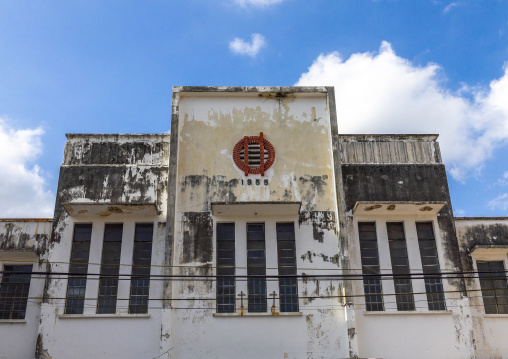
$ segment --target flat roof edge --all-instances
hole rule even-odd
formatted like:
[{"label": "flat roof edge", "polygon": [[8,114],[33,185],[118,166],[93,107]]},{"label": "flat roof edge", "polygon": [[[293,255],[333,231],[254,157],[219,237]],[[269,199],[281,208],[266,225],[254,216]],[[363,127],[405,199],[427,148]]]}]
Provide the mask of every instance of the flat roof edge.
[{"label": "flat roof edge", "polygon": [[51,222],[54,220],[51,218],[0,218],[0,222]]},{"label": "flat roof edge", "polygon": [[359,141],[376,141],[383,140],[387,141],[402,140],[409,140],[414,139],[421,140],[436,141],[440,134],[339,134],[339,141],[344,142],[348,140]]},{"label": "flat roof edge", "polygon": [[455,220],[508,220],[508,216],[506,217],[454,217]]},{"label": "flat roof edge", "polygon": [[329,87],[325,86],[173,86],[173,92],[183,93],[188,92],[190,93],[195,92],[200,93],[204,92],[213,93],[271,93],[275,92],[288,93],[327,93]]},{"label": "flat roof edge", "polygon": [[66,133],[65,135],[68,140],[77,138],[92,137],[114,138],[129,137],[134,137],[145,138],[149,137],[162,138],[170,138],[170,133],[161,133],[153,134],[155,133],[139,134],[130,134],[126,133],[118,134],[94,133]]}]

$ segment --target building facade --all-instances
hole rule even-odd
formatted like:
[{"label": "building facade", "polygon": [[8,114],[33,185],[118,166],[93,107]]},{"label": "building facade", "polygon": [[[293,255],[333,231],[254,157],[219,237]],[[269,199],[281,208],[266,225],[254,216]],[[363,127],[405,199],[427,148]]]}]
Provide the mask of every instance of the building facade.
[{"label": "building facade", "polygon": [[67,134],[53,220],[12,219],[0,221],[0,358],[191,358],[428,358],[508,358],[508,345],[504,338],[508,330],[508,218],[454,218],[437,135],[339,135],[336,114],[333,87],[174,87],[171,134],[121,135]]}]

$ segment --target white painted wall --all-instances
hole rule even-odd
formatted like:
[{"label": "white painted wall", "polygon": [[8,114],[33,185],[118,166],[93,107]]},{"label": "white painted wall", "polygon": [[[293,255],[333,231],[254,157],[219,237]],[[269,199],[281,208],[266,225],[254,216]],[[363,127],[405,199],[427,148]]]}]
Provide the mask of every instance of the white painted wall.
[{"label": "white painted wall", "polygon": [[[424,279],[413,278],[412,281],[416,311],[397,311],[393,279],[382,280],[385,308],[384,312],[367,312],[365,308],[363,281],[354,281],[354,291],[357,296],[354,301],[360,357],[392,359],[417,358],[464,358],[474,355],[472,336],[472,323],[466,297],[462,298],[458,293],[445,293],[447,311],[429,311],[425,291]],[[352,264],[357,273],[361,273],[361,258],[358,233],[358,222],[375,222],[376,226],[381,273],[388,274],[392,272],[390,252],[386,227],[386,222],[403,222],[405,233],[410,267],[412,273],[422,273],[422,267],[415,222],[432,222],[433,224],[441,271],[459,270],[450,267],[444,256],[440,230],[435,215],[414,215],[367,215],[348,217],[352,224],[348,234],[355,246],[350,247]],[[443,283],[445,292],[457,290],[444,278]]]},{"label": "white painted wall", "polygon": [[[160,352],[159,347],[161,331],[162,293],[162,281],[153,278],[150,283],[150,298],[148,315],[128,315],[128,302],[130,286],[130,280],[119,280],[117,310],[115,315],[96,314],[98,290],[98,277],[89,277],[87,283],[84,315],[64,315],[67,279],[52,279],[48,292],[51,299],[42,304],[41,323],[39,330],[42,337],[43,347],[52,359],[65,358],[108,358],[117,357],[137,359],[142,358],[151,358]],[[157,226],[159,218],[127,215],[113,215],[106,217],[70,218],[65,228],[61,242],[54,245],[48,258],[53,272],[68,272],[74,223],[93,223],[88,273],[100,273],[100,268],[104,227],[106,223],[124,223],[123,230],[120,273],[129,274],[131,270],[135,223],[154,222],[154,234],[152,250],[152,264],[164,263],[164,227]],[[152,266],[151,275],[162,275],[162,266]]]},{"label": "white painted wall", "polygon": [[[469,302],[467,305],[471,312],[473,326],[473,330],[476,342],[476,346],[479,359],[499,358],[504,359],[508,358],[508,341],[506,340],[508,331],[508,314],[486,314],[484,309],[480,283],[479,278],[475,278],[466,282],[469,293]],[[462,248],[462,255],[471,258],[474,272],[478,270],[476,261],[503,261],[505,269],[508,270],[508,249],[494,246],[490,248],[478,251],[469,252],[475,244],[484,244],[486,238],[466,238],[466,234],[469,229],[475,229],[497,225],[508,226],[508,217],[491,219],[487,218],[476,218],[456,220],[457,236],[459,244]],[[505,238],[493,238],[500,240],[505,246],[508,245]],[[478,232],[473,232],[481,236],[482,230]],[[470,243],[466,242],[471,239],[474,241]]]},{"label": "white painted wall", "polygon": [[[29,291],[26,315],[24,320],[0,320],[0,359],[18,359],[33,358],[36,345],[40,315],[40,304],[44,286],[44,276],[32,276]],[[20,253],[0,253],[0,269],[3,269],[5,265],[33,265],[32,271],[44,272],[46,267],[44,263],[39,265],[39,257],[33,253],[22,252]]]},{"label": "white painted wall", "polygon": [[[327,358],[348,357],[348,344],[344,313],[344,309],[339,300],[339,288],[337,280],[309,280],[305,283],[299,280],[299,297],[332,296],[336,298],[299,299],[300,314],[286,316],[282,313],[277,316],[270,316],[270,309],[274,300],[269,299],[267,303],[268,311],[264,316],[247,312],[247,298],[244,299],[245,315],[215,316],[215,283],[204,283],[196,281],[174,282],[173,296],[179,300],[173,302],[172,321],[172,359],[197,357],[218,358]],[[277,275],[277,259],[276,222],[294,222],[298,273],[307,275],[329,273],[337,273],[337,265],[319,256],[312,256],[312,263],[308,260],[307,252],[327,253],[331,257],[338,253],[336,234],[331,231],[325,232],[323,243],[313,240],[312,226],[304,225],[299,226],[297,216],[285,216],[227,217],[215,217],[214,228],[218,222],[235,223],[235,243],[237,275],[245,275],[247,262],[246,235],[246,223],[264,223],[266,251],[267,275]],[[279,293],[278,280],[267,281],[267,293]],[[236,293],[247,292],[247,281],[236,280]],[[196,297],[205,298],[198,302],[181,300]],[[240,299],[236,300],[237,313],[240,311]],[[276,299],[276,311],[279,312],[279,303]],[[181,250],[177,244],[176,249],[178,254]],[[189,283],[194,290],[188,290]],[[214,237],[214,254],[216,249]]]},{"label": "white painted wall", "polygon": [[[18,359],[33,358],[37,339],[40,314],[40,304],[44,286],[44,275],[33,275],[30,282],[25,320],[0,320],[0,359]],[[42,272],[46,271],[46,265],[39,262],[40,258],[36,251],[47,244],[47,240],[51,229],[51,222],[47,220],[0,220],[0,234],[5,235],[10,232],[9,243],[1,243],[6,246],[7,250],[0,250],[0,270],[3,270],[5,265],[32,265],[32,272]],[[0,274],[0,286],[2,281],[2,274]]]}]

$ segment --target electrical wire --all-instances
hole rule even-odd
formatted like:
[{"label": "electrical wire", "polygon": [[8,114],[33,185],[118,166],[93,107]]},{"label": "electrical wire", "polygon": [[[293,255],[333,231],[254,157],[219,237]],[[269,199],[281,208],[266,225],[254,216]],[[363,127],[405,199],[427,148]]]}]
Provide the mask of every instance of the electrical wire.
[{"label": "electrical wire", "polygon": [[[247,269],[249,267],[241,266],[229,267],[213,266],[206,264],[201,266],[191,265],[162,265],[154,264],[146,265],[126,264],[128,263],[113,264],[89,262],[75,262],[57,261],[35,260],[31,261],[27,260],[5,260],[6,263],[23,263],[27,264],[32,263],[38,263],[40,266],[45,264],[48,265],[60,264],[77,265],[86,265],[107,266],[130,267],[144,267],[167,268],[180,268],[203,269],[219,269],[224,268]],[[362,268],[324,268],[302,267],[298,267],[298,270],[302,271],[306,270],[319,271],[327,270],[328,271],[362,271]],[[453,268],[447,269],[443,267],[442,272],[451,272],[455,270]],[[391,271],[393,268],[379,268],[380,271]],[[266,267],[267,270],[275,270],[280,269],[277,267]],[[334,264],[333,262],[323,261],[323,263],[330,263]],[[413,267],[410,271],[416,270]]]},{"label": "electrical wire", "polygon": [[[360,298],[372,296],[379,297],[386,297],[408,295],[427,295],[427,292],[407,292],[405,293],[386,293],[372,294],[328,295],[304,296],[290,297],[291,298],[306,300],[304,299],[339,299]],[[94,300],[129,301],[129,298],[99,298],[54,297],[43,298],[39,297],[2,296],[0,299],[22,299],[26,298],[34,300],[41,300],[45,301],[50,300],[57,300],[76,299],[88,301]],[[199,298],[193,297],[183,297],[179,298],[145,298],[142,300],[153,301],[212,301],[223,300],[223,299],[203,297]],[[442,291],[434,291],[428,293],[430,294],[441,294],[462,293],[466,292],[464,290],[446,290]],[[489,292],[502,290],[506,290],[506,288],[496,288],[492,289],[488,289]],[[467,292],[481,292],[483,289],[469,289]],[[255,297],[258,299],[273,300],[273,297]],[[275,298],[276,300],[281,298],[280,296]],[[245,298],[248,298],[247,294],[245,294]],[[289,296],[284,297],[289,298]]]},{"label": "electrical wire", "polygon": [[[295,275],[250,275],[246,274],[238,275],[228,275],[218,274],[212,275],[202,274],[130,274],[126,273],[112,274],[90,273],[66,272],[38,271],[19,271],[15,272],[2,270],[0,274],[6,274],[18,276],[47,276],[64,278],[77,277],[87,277],[111,278],[120,280],[143,279],[158,280],[162,279],[177,280],[201,279],[205,280],[232,279],[239,280],[253,278],[278,280],[282,278],[287,279],[296,279],[304,281],[309,279],[328,280],[358,280],[371,278],[380,280],[403,279],[467,279],[480,278],[480,274],[498,274],[496,275],[484,276],[490,279],[495,278],[504,279],[505,277],[501,273],[508,274],[508,270],[500,271],[463,271],[445,272],[427,273],[423,272],[411,273],[386,273],[372,274],[368,273],[348,274],[308,274],[304,273]],[[208,268],[195,267],[199,270],[207,270]],[[228,267],[228,269],[233,269],[233,267]]]}]

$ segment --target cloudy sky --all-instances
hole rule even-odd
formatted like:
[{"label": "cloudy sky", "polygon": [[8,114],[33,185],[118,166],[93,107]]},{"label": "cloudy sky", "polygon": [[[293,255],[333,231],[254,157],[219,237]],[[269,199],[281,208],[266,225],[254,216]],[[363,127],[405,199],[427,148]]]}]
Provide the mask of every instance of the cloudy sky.
[{"label": "cloudy sky", "polygon": [[137,1],[113,0],[0,0],[0,217],[51,217],[66,133],[165,133],[170,129],[171,91],[173,85],[243,85],[335,85],[339,128],[341,133],[437,133],[448,173],[455,216],[508,216],[508,0],[471,1],[403,0],[142,0]]}]

